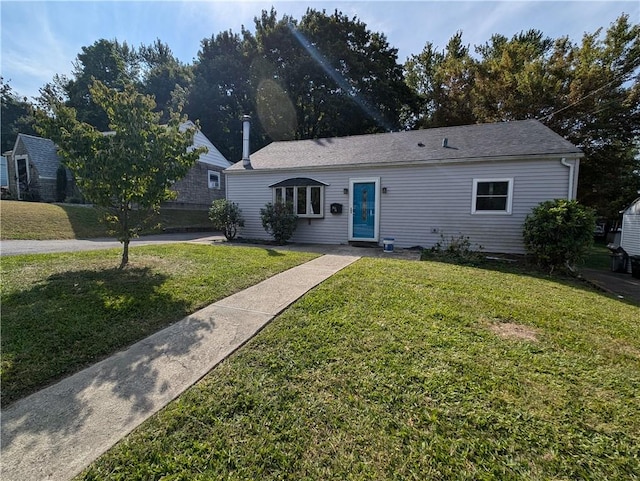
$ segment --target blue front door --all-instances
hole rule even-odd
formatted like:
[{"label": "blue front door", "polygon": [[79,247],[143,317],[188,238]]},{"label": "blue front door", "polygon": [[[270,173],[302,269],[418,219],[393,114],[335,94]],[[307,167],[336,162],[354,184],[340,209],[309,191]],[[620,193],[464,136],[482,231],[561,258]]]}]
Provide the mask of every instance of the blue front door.
[{"label": "blue front door", "polygon": [[351,214],[352,232],[352,239],[357,240],[377,240],[376,231],[376,182],[354,182],[352,185],[352,210]]}]

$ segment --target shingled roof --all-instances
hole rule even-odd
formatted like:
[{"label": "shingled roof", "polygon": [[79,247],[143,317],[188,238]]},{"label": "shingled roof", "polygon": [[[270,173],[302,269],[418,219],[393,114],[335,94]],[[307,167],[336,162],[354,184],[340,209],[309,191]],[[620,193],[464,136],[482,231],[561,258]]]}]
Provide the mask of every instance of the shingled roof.
[{"label": "shingled roof", "polygon": [[[491,159],[495,160],[554,155],[572,157],[582,157],[582,151],[537,120],[524,120],[498,123],[427,129],[421,130],[308,140],[274,142],[251,155],[251,170],[313,168],[364,165],[377,165],[411,163],[468,162]],[[245,170],[241,161],[226,170],[231,171]],[[446,137],[446,148],[442,143]]]},{"label": "shingled roof", "polygon": [[20,133],[17,138],[22,141],[22,143],[30,158],[30,161],[36,166],[39,176],[45,178],[56,178],[56,172],[60,164],[60,160],[57,154],[56,147],[52,140]]}]

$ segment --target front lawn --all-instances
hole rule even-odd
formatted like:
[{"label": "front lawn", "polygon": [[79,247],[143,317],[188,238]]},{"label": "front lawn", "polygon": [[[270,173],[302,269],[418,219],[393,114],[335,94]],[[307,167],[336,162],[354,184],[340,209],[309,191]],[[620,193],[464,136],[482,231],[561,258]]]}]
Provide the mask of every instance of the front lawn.
[{"label": "front lawn", "polygon": [[2,404],[6,404],[127,346],[203,307],[287,269],[316,257],[312,254],[274,251],[269,249],[184,244],[132,247],[130,265],[123,271],[117,270],[121,249],[77,253],[3,257],[1,265],[1,289],[2,313],[1,334],[2,356]]},{"label": "front lawn", "polygon": [[[101,220],[99,211],[90,206],[80,205],[54,204],[1,200],[0,207],[2,221],[1,238],[19,240],[78,239],[114,236],[108,225]],[[177,209],[163,208],[150,226],[144,232],[145,234],[160,233],[165,229],[172,229],[189,227],[202,229],[211,227],[207,211],[181,210]]]},{"label": "front lawn", "polygon": [[363,259],[330,278],[284,312],[247,345],[93,464],[79,479],[92,480],[186,480],[307,479],[312,480],[483,479],[632,480],[640,476],[640,308],[606,297],[584,286],[547,277],[432,262],[412,262],[384,259]]}]

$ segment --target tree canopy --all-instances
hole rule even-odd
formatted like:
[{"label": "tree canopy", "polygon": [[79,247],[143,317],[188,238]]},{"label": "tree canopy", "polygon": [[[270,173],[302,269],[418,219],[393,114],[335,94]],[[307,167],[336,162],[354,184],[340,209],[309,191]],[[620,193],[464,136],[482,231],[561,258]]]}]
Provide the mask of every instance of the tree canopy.
[{"label": "tree canopy", "polygon": [[[243,27],[239,33],[225,30],[202,40],[196,60],[187,66],[176,59],[169,46],[158,39],[153,44],[134,48],[123,42],[102,39],[80,50],[70,79],[58,75],[42,89],[43,105],[53,96],[76,111],[78,120],[101,130],[108,129],[109,118],[89,93],[93,78],[121,93],[129,86],[154,98],[162,121],[169,121],[171,110],[183,107],[185,113],[201,122],[202,131],[232,163],[241,159],[241,117],[247,113],[253,117],[251,148],[253,152],[272,141],[340,136],[386,131],[537,118],[585,151],[579,174],[579,200],[597,209],[599,215],[614,219],[640,188],[638,141],[640,137],[640,27],[623,14],[608,28],[585,34],[577,43],[565,37],[554,39],[537,30],[524,31],[509,37],[495,33],[483,45],[465,45],[462,32],[456,32],[441,51],[428,41],[422,52],[411,56],[403,66],[398,62],[397,50],[390,45],[383,33],[371,31],[363,21],[336,11],[329,13],[309,8],[300,20],[265,9],[254,20],[253,32]],[[17,128],[28,127],[28,106],[3,85],[3,148],[10,144]]]},{"label": "tree canopy", "polygon": [[473,57],[461,41],[461,32],[455,35],[441,53],[428,42],[420,54],[412,56],[405,65],[407,84],[420,96],[419,106],[410,120],[412,127],[430,127],[482,122],[493,122],[537,118],[582,149],[586,155],[580,166],[578,200],[597,209],[600,216],[616,219],[620,210],[635,197],[640,189],[640,159],[638,152],[640,133],[640,25],[630,23],[628,16],[623,15],[607,29],[585,34],[580,44],[574,44],[567,38],[552,39],[535,30],[519,33],[510,38],[495,34],[486,44],[474,48],[478,57]]},{"label": "tree canopy", "polygon": [[241,158],[239,136],[242,114],[250,113],[255,120],[252,135],[252,151],[272,141],[340,136],[401,129],[401,113],[414,97],[404,81],[402,67],[397,60],[397,50],[389,46],[384,34],[369,31],[363,22],[335,11],[332,15],[309,8],[300,21],[284,14],[280,19],[273,8],[255,18],[255,35],[244,29],[238,34],[227,31],[203,40],[194,67],[194,82],[185,94],[185,110],[190,116],[201,120],[203,131],[231,162]]},{"label": "tree canopy", "polygon": [[0,76],[0,133],[1,137],[0,148],[0,153],[3,153],[13,148],[16,138],[19,133],[30,134],[34,134],[33,125],[33,119],[31,115],[31,105],[26,98],[19,98],[18,94]]}]

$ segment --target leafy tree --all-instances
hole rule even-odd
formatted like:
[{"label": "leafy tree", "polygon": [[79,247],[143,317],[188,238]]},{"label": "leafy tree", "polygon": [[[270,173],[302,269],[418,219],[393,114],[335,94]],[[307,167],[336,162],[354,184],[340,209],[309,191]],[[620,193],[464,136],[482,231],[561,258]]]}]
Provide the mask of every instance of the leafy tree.
[{"label": "leafy tree", "polygon": [[191,117],[201,119],[203,131],[228,159],[235,161],[241,158],[240,132],[242,115],[248,113],[256,120],[252,127],[251,150],[255,150],[274,140],[301,139],[350,135],[401,129],[400,115],[414,96],[404,82],[402,68],[397,61],[397,50],[390,47],[384,35],[370,31],[363,22],[337,11],[332,14],[309,9],[300,21],[286,15],[280,18],[272,8],[255,19],[255,35],[244,29],[240,34],[224,32],[203,40],[194,69],[194,81],[188,89],[173,92],[186,98],[185,110]]},{"label": "leafy tree", "polygon": [[79,121],[87,123],[102,131],[108,130],[109,119],[105,111],[93,101],[93,95],[89,92],[94,80],[98,80],[109,88],[121,91],[128,85],[139,85],[140,66],[138,53],[125,42],[121,43],[116,40],[101,39],[88,46],[83,46],[74,63],[73,78],[58,77],[54,78],[54,84],[58,84],[58,90],[62,90],[66,95],[68,105],[76,110]]},{"label": "leafy tree", "polygon": [[599,215],[616,220],[621,209],[635,198],[640,187],[640,157],[638,153],[638,140],[640,136],[640,25],[630,23],[628,16],[621,16],[602,34],[602,29],[590,34],[585,34],[580,45],[566,46],[555,55],[556,63],[568,69],[570,82],[564,82],[554,112],[544,117],[545,123],[580,147],[585,153],[585,157],[581,162],[578,189],[578,200],[597,209]]},{"label": "leafy tree", "polygon": [[411,112],[410,125],[414,127],[446,126],[460,123],[491,122],[537,118],[582,149],[586,154],[580,165],[578,199],[585,204],[596,208],[600,216],[617,219],[619,210],[633,199],[640,188],[640,157],[637,152],[640,126],[640,26],[629,22],[628,16],[622,15],[603,33],[602,29],[585,34],[580,45],[573,44],[568,38],[550,39],[537,30],[523,32],[510,38],[496,34],[486,43],[475,48],[479,57],[473,60],[460,42],[460,32],[452,38],[444,52],[437,52],[429,42],[420,55],[413,57],[405,64],[407,83],[420,97],[420,107]]},{"label": "leafy tree", "polygon": [[1,137],[0,152],[4,152],[13,148],[16,138],[19,133],[30,134],[35,134],[33,127],[33,118],[31,114],[32,104],[28,101],[26,97],[20,98],[13,90],[9,84],[0,77],[0,133]]},{"label": "leafy tree", "polygon": [[285,244],[292,236],[297,226],[297,216],[293,211],[293,206],[291,203],[277,202],[273,204],[271,203],[266,204],[264,208],[260,209],[261,220],[264,229],[273,236],[276,242],[281,245]]},{"label": "leafy tree", "polygon": [[[336,10],[332,15],[309,8],[299,23],[287,16],[278,21],[274,9],[269,12],[263,11],[261,18],[255,20],[257,48],[262,67],[260,82],[276,83],[286,96],[296,115],[294,120],[285,119],[292,129],[279,135],[297,139],[350,135],[401,129],[400,112],[413,98],[404,81],[402,68],[397,62],[397,50],[390,47],[384,35],[369,31],[365,24],[356,18],[350,18]],[[264,110],[276,117],[283,114],[281,96],[275,95],[273,101],[262,100],[268,104]]]},{"label": "leafy tree", "polygon": [[232,240],[237,236],[238,227],[244,227],[244,221],[241,210],[237,204],[225,199],[218,199],[213,202],[209,210],[209,218],[212,222],[215,229],[221,230],[227,240]]},{"label": "leafy tree", "polygon": [[471,57],[469,53],[469,48],[462,44],[462,32],[457,32],[449,41],[444,51],[437,53],[432,43],[428,42],[421,53],[410,58],[405,65],[407,83],[418,96],[417,107],[412,119],[408,119],[411,127],[429,128],[433,127],[462,125],[474,123],[476,119],[474,113],[471,92],[475,84],[477,64]]},{"label": "leafy tree", "polygon": [[[185,110],[191,118],[200,119],[202,131],[222,153],[226,158],[233,162],[241,159],[242,151],[240,132],[242,131],[241,119],[244,114],[254,111],[254,92],[251,82],[251,62],[254,57],[253,46],[250,33],[243,31],[243,36],[226,31],[202,41],[197,61],[193,67],[193,83],[187,88],[173,93],[177,95],[184,95]],[[252,127],[251,144],[252,150],[256,150],[266,144],[257,121]]]},{"label": "leafy tree", "polygon": [[553,108],[561,84],[558,78],[549,71],[548,55],[553,44],[552,40],[537,30],[530,30],[513,36],[510,40],[501,35],[493,35],[488,43],[475,49],[481,56],[478,64],[473,91],[473,109],[477,120],[481,122],[494,122],[535,118],[547,113]]},{"label": "leafy tree", "polygon": [[523,234],[526,251],[541,267],[547,268],[551,271],[567,269],[572,271],[577,263],[587,255],[593,242],[593,232],[595,225],[595,215],[593,210],[583,206],[576,201],[568,201],[564,199],[557,199],[553,201],[546,201],[535,207],[525,220]]},{"label": "leafy tree", "polygon": [[188,89],[193,79],[193,72],[191,67],[183,64],[174,56],[169,46],[158,38],[154,43],[148,46],[141,46],[138,52],[142,73],[141,92],[153,96],[157,106],[157,110],[162,112],[162,121],[170,119],[170,111],[177,109],[180,102],[176,102],[173,93],[177,89]]},{"label": "leafy tree", "polygon": [[76,111],[55,97],[49,98],[49,111],[37,110],[38,129],[57,144],[64,163],[74,175],[81,191],[88,201],[105,210],[106,219],[115,226],[119,240],[124,244],[120,268],[126,266],[129,260],[128,251],[130,239],[139,233],[144,214],[158,211],[161,202],[176,196],[169,188],[173,181],[183,178],[205,148],[191,149],[195,129],[180,130],[180,125],[185,119],[174,113],[166,125],[159,124],[160,114],[153,111],[157,107],[151,97],[140,94],[130,85],[126,85],[122,91],[110,88],[98,80],[90,88],[91,101],[103,109],[108,118],[110,132],[102,133],[96,128],[77,119]]}]

